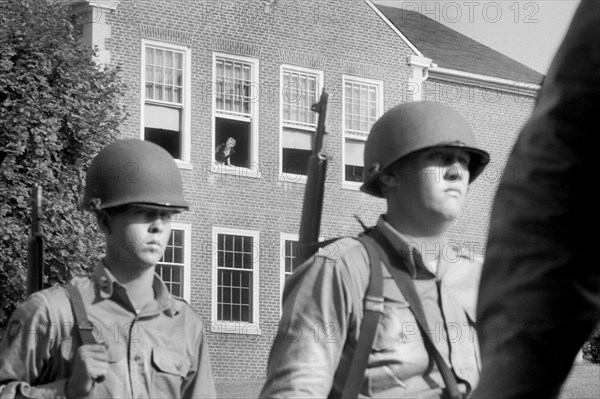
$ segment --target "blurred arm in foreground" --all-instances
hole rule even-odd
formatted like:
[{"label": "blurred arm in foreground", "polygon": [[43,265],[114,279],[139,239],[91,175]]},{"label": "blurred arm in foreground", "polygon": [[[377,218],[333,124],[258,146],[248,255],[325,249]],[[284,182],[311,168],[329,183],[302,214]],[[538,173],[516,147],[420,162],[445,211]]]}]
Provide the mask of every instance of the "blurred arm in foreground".
[{"label": "blurred arm in foreground", "polygon": [[478,332],[482,349],[483,364],[480,383],[471,398],[556,398],[577,354],[600,317],[600,266],[589,258],[593,238],[581,229],[582,222],[590,221],[597,203],[590,191],[596,169],[591,163],[596,149],[592,143],[598,131],[600,106],[600,2],[583,0],[553,61],[532,117],[524,127],[509,159],[493,206],[488,246],[479,293],[478,312]]}]

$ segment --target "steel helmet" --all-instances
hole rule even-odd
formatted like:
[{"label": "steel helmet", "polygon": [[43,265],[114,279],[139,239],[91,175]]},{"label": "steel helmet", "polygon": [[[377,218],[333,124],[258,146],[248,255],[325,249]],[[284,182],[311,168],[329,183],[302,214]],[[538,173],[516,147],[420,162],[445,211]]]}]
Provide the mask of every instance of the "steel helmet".
[{"label": "steel helmet", "polygon": [[87,172],[83,203],[83,209],[93,211],[130,204],[177,210],[187,210],[189,206],[183,195],[182,179],[178,167],[170,154],[157,144],[137,139],[120,139],[106,146],[95,156]]},{"label": "steel helmet", "polygon": [[470,178],[469,184],[477,177],[489,161],[489,153],[476,147],[475,138],[467,122],[460,114],[449,107],[438,103],[426,102],[411,102],[394,106],[378,119],[372,127],[365,145],[362,191],[378,197],[383,197],[379,184],[379,176],[382,172],[396,161],[405,156],[416,151],[432,147],[459,147],[471,153],[471,160],[469,164]]}]

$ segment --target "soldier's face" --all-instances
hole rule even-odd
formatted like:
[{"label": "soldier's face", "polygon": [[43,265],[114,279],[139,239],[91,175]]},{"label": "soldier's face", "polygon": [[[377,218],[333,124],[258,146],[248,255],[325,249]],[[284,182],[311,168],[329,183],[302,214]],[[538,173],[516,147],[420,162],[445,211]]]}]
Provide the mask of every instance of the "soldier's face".
[{"label": "soldier's face", "polygon": [[406,212],[411,212],[415,215],[432,216],[444,221],[453,220],[457,218],[465,200],[468,189],[470,153],[459,148],[435,147],[410,154],[403,158],[393,170],[395,185],[391,194],[394,195],[394,200],[390,202],[390,206],[400,207]]},{"label": "soldier's face", "polygon": [[110,232],[107,236],[108,249],[116,259],[111,259],[126,267],[134,267],[143,268],[154,267],[162,257],[171,233],[171,218],[174,213],[173,211],[155,209],[138,206],[128,206],[122,211],[110,215]]}]

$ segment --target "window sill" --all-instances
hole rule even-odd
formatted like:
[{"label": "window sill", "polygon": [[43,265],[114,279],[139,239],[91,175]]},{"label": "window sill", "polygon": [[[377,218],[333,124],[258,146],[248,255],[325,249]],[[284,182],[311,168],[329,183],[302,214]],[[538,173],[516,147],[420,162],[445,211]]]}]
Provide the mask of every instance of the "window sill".
[{"label": "window sill", "polygon": [[284,173],[280,173],[278,177],[279,181],[281,181],[287,183],[293,183],[306,184],[307,182],[307,176],[303,175]]},{"label": "window sill", "polygon": [[361,188],[362,183],[357,182],[353,182],[343,181],[342,184],[342,189],[350,190],[355,191],[360,191],[360,186]]},{"label": "window sill", "polygon": [[253,169],[241,167],[233,166],[226,165],[213,162],[210,169],[213,174],[223,174],[236,176],[240,177],[257,178],[257,179],[261,177],[261,175],[258,169]]},{"label": "window sill", "polygon": [[188,162],[180,161],[182,160],[175,159],[175,161],[179,169],[189,170],[193,170],[193,164]]},{"label": "window sill", "polygon": [[242,322],[218,321],[212,321],[210,328],[210,333],[232,334],[255,335],[262,335],[261,329],[258,323]]}]

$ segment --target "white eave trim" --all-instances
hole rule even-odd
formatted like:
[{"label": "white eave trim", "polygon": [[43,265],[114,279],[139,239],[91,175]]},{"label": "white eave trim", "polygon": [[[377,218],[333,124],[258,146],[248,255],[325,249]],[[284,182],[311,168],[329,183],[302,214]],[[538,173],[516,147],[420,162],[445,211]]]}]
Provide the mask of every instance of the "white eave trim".
[{"label": "white eave trim", "polygon": [[369,0],[364,0],[367,5],[372,8],[379,17],[401,38],[414,53],[420,57],[425,57],[415,46],[403,33],[399,31],[395,25]]},{"label": "white eave trim", "polygon": [[63,4],[74,6],[75,5],[87,5],[104,9],[111,10],[116,10],[121,0],[70,0],[66,1],[63,1]]},{"label": "white eave trim", "polygon": [[440,67],[433,67],[429,69],[429,78],[447,81],[456,83],[460,83],[497,90],[532,97],[536,97],[541,89],[541,85],[530,83],[520,82],[512,80],[472,73],[451,69]]}]

